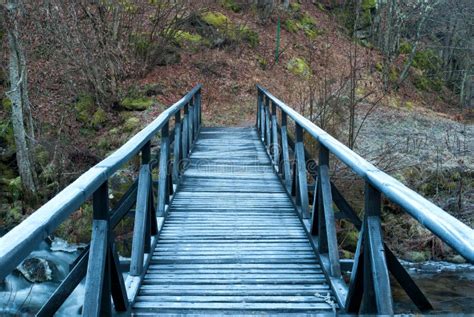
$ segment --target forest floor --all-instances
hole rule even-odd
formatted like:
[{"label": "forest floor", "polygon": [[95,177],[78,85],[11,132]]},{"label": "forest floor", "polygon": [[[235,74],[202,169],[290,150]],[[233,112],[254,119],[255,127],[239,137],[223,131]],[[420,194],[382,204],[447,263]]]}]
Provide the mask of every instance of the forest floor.
[{"label": "forest floor", "polygon": [[[175,102],[197,83],[203,84],[202,105],[204,125],[251,126],[255,123],[256,99],[256,84],[260,84],[298,111],[308,114],[307,95],[309,82],[319,82],[328,76],[334,82],[347,80],[349,53],[354,47],[354,43],[332,14],[306,1],[299,10],[315,18],[319,36],[310,41],[303,31],[291,32],[282,27],[279,61],[275,62],[275,37],[278,19],[270,18],[265,24],[261,23],[254,12],[234,12],[224,9],[217,4],[211,10],[222,12],[236,25],[244,25],[258,33],[259,44],[253,47],[245,43],[237,43],[219,48],[192,45],[182,47],[179,51],[179,62],[165,66],[155,66],[142,78],[129,78],[122,83],[124,87],[152,85],[159,87],[156,97],[158,105],[146,111],[127,113],[126,117],[137,117],[141,124],[131,131],[125,131],[121,125],[125,116],[119,112],[107,113],[108,120],[101,129],[86,131],[81,123],[73,118],[75,114],[73,107],[52,107],[51,100],[56,99],[67,103],[77,97],[56,87],[47,96],[42,92],[55,86],[55,73],[44,77],[44,69],[32,75],[32,98],[36,122],[55,131],[46,138],[53,140],[62,140],[61,148],[68,151],[69,161],[78,163],[62,173],[72,180],[127,140],[134,133],[151,121],[168,106]],[[417,89],[409,79],[396,91],[385,93],[377,66],[381,61],[381,54],[375,49],[366,45],[357,45],[359,63],[365,67],[359,78],[365,91],[373,89],[373,97],[382,96],[379,104],[363,124],[356,146],[356,152],[461,218],[472,227],[474,212],[473,183],[474,165],[472,154],[474,135],[474,127],[472,123],[472,111],[461,113],[456,104],[456,96],[445,87],[440,91]],[[295,58],[304,58],[312,70],[310,79],[290,71],[288,65]],[[47,69],[49,63],[36,56],[31,65],[37,70],[41,64]],[[363,103],[358,108],[358,122],[371,105]],[[440,255],[432,253],[427,245],[419,245],[420,250],[428,249],[426,257]],[[459,195],[463,206],[451,206],[453,200],[457,201]],[[344,136],[344,123],[339,127],[340,136]],[[111,129],[119,126],[119,134],[112,134]],[[104,140],[109,143],[103,147]]]}]

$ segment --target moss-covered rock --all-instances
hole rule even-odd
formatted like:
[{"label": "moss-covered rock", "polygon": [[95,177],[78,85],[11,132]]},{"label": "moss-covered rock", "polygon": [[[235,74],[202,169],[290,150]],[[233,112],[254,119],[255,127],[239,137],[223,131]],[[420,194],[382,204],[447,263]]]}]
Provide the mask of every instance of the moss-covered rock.
[{"label": "moss-covered rock", "polygon": [[409,261],[416,262],[423,262],[429,259],[429,256],[425,253],[427,252],[415,251],[410,251],[405,254],[405,258]]},{"label": "moss-covered rock", "polygon": [[78,98],[77,102],[75,103],[74,107],[76,111],[76,116],[79,121],[83,123],[89,123],[90,121],[90,117],[95,113],[96,107],[94,99],[91,95],[85,94],[81,94]]},{"label": "moss-covered rock", "polygon": [[149,108],[154,104],[154,100],[151,98],[139,97],[133,98],[135,97],[125,97],[120,103],[121,108],[131,111],[141,111],[145,110]]},{"label": "moss-covered rock", "polygon": [[103,126],[107,120],[107,115],[105,111],[101,108],[99,108],[93,115],[92,119],[91,124],[96,128]]},{"label": "moss-covered rock", "polygon": [[210,11],[211,12],[206,12],[201,15],[202,20],[208,24],[218,29],[221,29],[226,28],[231,24],[231,20],[226,16],[220,12],[216,12]]},{"label": "moss-covered rock", "polygon": [[140,119],[136,117],[131,117],[127,119],[126,120],[124,124],[124,130],[127,132],[131,132],[138,128],[140,125]]},{"label": "moss-covered rock", "polygon": [[232,11],[237,13],[241,11],[242,9],[241,5],[234,0],[221,0],[221,4],[224,8]]},{"label": "moss-covered rock", "polygon": [[309,66],[306,61],[302,58],[298,57],[294,58],[293,58],[288,62],[287,67],[287,69],[292,73],[301,77],[306,78],[310,77],[311,73],[311,70]]}]

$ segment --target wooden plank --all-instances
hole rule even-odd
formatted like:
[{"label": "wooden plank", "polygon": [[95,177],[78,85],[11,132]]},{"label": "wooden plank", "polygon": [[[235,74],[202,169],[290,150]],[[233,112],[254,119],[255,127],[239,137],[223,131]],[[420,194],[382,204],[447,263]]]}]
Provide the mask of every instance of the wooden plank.
[{"label": "wooden plank", "polygon": [[[141,285],[132,313],[145,312],[139,307],[141,303],[161,303],[163,307],[148,307],[144,310],[150,313],[170,311],[191,313],[202,310],[213,310],[212,304],[239,303],[249,297],[248,303],[269,306],[280,303],[287,305],[283,311],[304,311],[291,306],[312,303],[324,304],[331,308],[322,297],[332,293],[292,203],[274,170],[256,131],[240,129],[212,129],[203,128],[190,156],[190,164],[183,177],[169,209],[169,214],[160,233],[160,239],[151,257],[147,272],[141,281]],[[182,304],[179,308],[167,307],[167,303]],[[273,132],[269,124],[263,135]],[[207,308],[192,307],[187,305],[201,304]],[[229,311],[246,311],[230,307]],[[265,113],[263,119],[268,119],[269,113]]]}]

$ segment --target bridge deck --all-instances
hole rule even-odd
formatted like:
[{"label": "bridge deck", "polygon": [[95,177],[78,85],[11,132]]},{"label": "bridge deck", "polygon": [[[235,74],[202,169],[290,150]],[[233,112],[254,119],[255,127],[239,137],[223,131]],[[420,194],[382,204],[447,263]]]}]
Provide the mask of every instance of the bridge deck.
[{"label": "bridge deck", "polygon": [[192,152],[191,161],[173,201],[147,272],[133,307],[134,314],[179,313],[249,313],[330,312],[332,308],[324,297],[331,292],[293,205],[273,169],[263,146],[254,129],[234,128],[208,128],[202,130]]}]

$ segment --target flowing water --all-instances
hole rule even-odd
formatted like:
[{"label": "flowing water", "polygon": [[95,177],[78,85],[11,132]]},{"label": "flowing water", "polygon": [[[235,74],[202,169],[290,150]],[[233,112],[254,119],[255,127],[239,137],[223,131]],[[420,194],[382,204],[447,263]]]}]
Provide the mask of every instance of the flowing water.
[{"label": "flowing water", "polygon": [[[404,265],[431,302],[435,309],[432,313],[447,313],[474,314],[474,265],[464,264],[455,264],[444,262],[427,262],[415,264],[403,261]],[[52,280],[41,283],[30,283],[17,271],[10,274],[0,286],[0,316],[32,316],[46,301],[58,286],[61,280],[68,274],[70,265],[79,253],[78,249],[63,242],[62,246],[53,250],[47,243],[42,243],[39,249],[31,254],[32,257],[41,258],[48,261],[52,270]],[[84,280],[69,297],[59,310],[56,316],[80,316],[84,293]],[[401,288],[393,281],[393,291],[396,313],[419,313]]]}]

